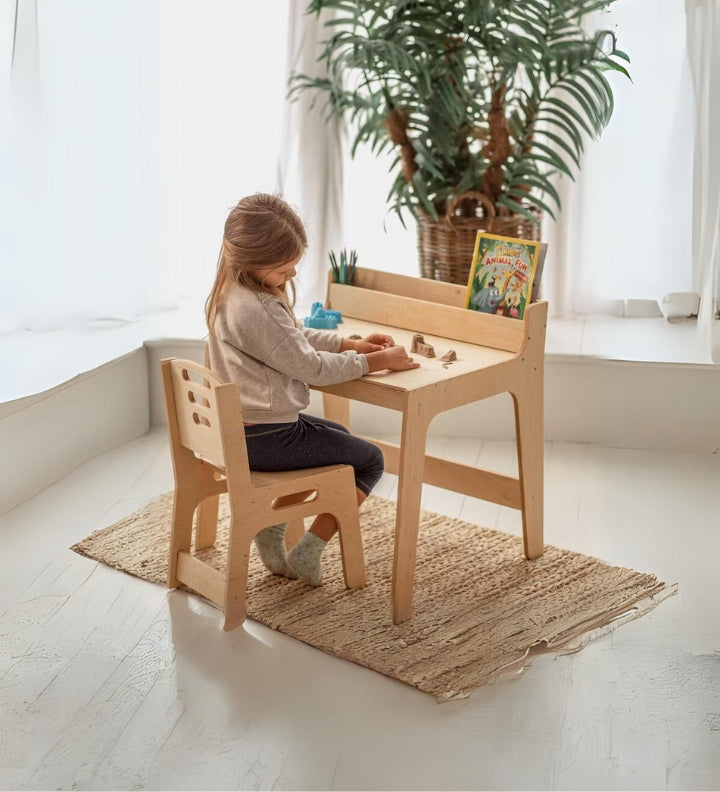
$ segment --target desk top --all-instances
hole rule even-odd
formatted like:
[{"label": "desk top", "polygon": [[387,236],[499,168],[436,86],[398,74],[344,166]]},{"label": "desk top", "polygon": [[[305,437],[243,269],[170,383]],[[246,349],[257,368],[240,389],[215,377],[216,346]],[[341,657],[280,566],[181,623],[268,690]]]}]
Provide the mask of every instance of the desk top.
[{"label": "desk top", "polygon": [[[377,372],[355,380],[316,388],[327,393],[396,409],[404,409],[409,395],[414,391],[425,391],[421,399],[433,391],[432,401],[456,406],[480,398],[479,393],[501,392],[508,372],[503,364],[520,359],[524,366],[540,367],[544,346],[544,318],[547,312],[547,303],[529,306],[524,321],[463,309],[462,289],[455,285],[357,268],[353,285],[338,284],[329,279],[326,307],[342,311],[344,321],[336,330],[345,337],[356,333],[362,337],[378,332],[387,334],[410,351],[413,333],[421,333],[426,344],[432,345],[436,355],[433,359],[411,352],[421,368],[399,372]],[[448,363],[439,359],[452,348],[458,359]]]},{"label": "desk top", "polygon": [[[364,337],[374,333],[383,333],[391,336],[396,344],[405,346],[410,351],[413,333],[422,332],[426,343],[434,347],[436,357],[431,359],[413,352],[412,358],[420,364],[420,368],[406,371],[393,372],[387,371],[373,373],[362,378],[363,382],[371,382],[379,387],[396,391],[408,391],[445,381],[472,372],[511,360],[516,356],[514,353],[455,340],[451,340],[424,333],[422,327],[422,317],[418,317],[418,328],[414,331],[348,317],[334,331],[345,337],[356,333]],[[440,360],[441,356],[451,349],[455,351],[458,360],[450,363]]]}]

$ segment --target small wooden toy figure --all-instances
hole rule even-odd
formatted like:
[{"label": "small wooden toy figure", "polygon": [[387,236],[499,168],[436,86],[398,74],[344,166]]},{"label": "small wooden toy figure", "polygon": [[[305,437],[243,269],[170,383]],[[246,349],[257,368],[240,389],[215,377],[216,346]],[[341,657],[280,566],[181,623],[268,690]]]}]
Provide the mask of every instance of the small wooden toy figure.
[{"label": "small wooden toy figure", "polygon": [[420,333],[415,333],[413,336],[411,346],[411,353],[422,355],[429,358],[435,358],[435,352],[433,346],[425,343],[424,336]]}]

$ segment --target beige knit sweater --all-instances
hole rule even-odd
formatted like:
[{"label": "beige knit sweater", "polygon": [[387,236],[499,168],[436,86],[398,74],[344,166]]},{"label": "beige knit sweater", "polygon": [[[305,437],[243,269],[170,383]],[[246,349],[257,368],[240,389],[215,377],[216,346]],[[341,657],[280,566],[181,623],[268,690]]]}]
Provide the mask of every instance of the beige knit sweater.
[{"label": "beige knit sweater", "polygon": [[336,333],[299,327],[286,303],[281,299],[265,292],[256,292],[233,282],[226,287],[216,313],[214,333],[209,336],[210,367],[223,381],[236,383],[240,390],[244,419],[248,423],[273,423],[294,422],[309,403],[308,385],[327,385],[361,377],[369,372],[366,357],[353,351],[339,352],[342,338]]}]

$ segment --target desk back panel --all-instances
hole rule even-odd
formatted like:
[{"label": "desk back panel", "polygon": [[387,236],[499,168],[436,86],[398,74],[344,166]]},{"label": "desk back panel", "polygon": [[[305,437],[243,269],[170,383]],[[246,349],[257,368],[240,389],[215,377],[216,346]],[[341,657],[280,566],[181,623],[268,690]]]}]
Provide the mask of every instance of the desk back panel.
[{"label": "desk back panel", "polygon": [[[413,331],[517,353],[523,348],[527,333],[526,322],[509,318],[467,310],[461,306],[464,298],[464,289],[455,285],[368,270],[356,270],[353,286],[329,282],[327,307],[341,311],[344,315],[366,321],[399,327]],[[457,289],[462,289],[462,297]]]},{"label": "desk back panel", "polygon": [[356,268],[353,280],[353,286],[376,291],[462,308],[465,300],[466,286],[460,285],[418,277],[412,277],[363,268]]}]

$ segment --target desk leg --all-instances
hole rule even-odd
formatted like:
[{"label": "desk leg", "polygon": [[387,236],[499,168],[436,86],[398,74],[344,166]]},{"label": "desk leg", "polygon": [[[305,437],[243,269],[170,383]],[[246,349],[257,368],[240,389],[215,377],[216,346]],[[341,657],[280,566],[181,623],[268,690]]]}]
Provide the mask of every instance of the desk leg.
[{"label": "desk leg", "polygon": [[350,429],[350,404],[347,398],[326,393],[322,393],[323,405],[323,410],[324,418],[338,423],[346,428]]},{"label": "desk leg", "polygon": [[526,558],[533,559],[540,557],[543,553],[543,497],[544,479],[543,468],[544,446],[542,380],[538,387],[513,394],[516,424],[516,437],[519,475],[521,492],[524,550]]},{"label": "desk leg", "polygon": [[399,455],[397,510],[396,519],[392,587],[393,621],[397,625],[411,617],[419,521],[419,516],[425,455],[426,436],[428,425],[421,403],[411,402],[406,405],[403,417],[401,443]]}]

